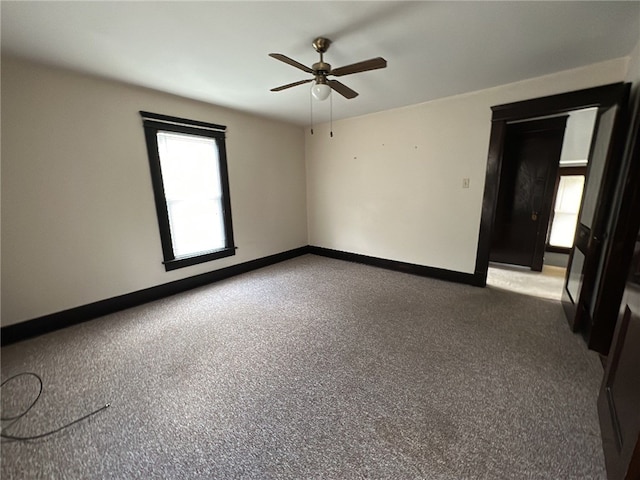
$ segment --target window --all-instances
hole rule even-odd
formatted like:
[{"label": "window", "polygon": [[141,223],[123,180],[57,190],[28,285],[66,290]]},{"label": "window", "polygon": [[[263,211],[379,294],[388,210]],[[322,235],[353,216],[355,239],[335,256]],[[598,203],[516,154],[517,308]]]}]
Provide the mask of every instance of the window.
[{"label": "window", "polygon": [[142,116],[147,146],[166,271],[234,255],[236,250],[233,241],[225,144],[225,127],[218,125],[144,112],[140,112]]},{"label": "window", "polygon": [[548,245],[562,249],[569,249],[573,246],[579,211],[581,203],[585,179],[586,167],[579,167],[575,168],[561,168],[559,180],[555,196],[555,203],[552,215],[551,227],[549,236]]}]

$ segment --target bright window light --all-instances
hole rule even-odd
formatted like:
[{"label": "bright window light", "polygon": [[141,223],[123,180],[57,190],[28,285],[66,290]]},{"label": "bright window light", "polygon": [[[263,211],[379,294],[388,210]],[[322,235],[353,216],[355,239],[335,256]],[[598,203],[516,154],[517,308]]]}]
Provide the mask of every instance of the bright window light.
[{"label": "bright window light", "polygon": [[206,137],[170,132],[158,131],[157,136],[158,148],[174,255],[178,259],[225,248],[225,237],[218,147],[215,139]]},{"label": "bright window light", "polygon": [[554,209],[554,215],[549,240],[549,245],[569,248],[573,246],[577,222],[585,179],[584,175],[563,175],[560,178]]}]

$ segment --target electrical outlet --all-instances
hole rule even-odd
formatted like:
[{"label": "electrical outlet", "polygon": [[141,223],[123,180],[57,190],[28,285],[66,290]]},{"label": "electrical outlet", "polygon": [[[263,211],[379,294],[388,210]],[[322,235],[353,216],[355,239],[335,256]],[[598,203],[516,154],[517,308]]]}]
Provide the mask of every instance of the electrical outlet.
[{"label": "electrical outlet", "polygon": [[463,178],[462,184],[462,188],[469,188],[470,183],[470,179],[468,178]]}]

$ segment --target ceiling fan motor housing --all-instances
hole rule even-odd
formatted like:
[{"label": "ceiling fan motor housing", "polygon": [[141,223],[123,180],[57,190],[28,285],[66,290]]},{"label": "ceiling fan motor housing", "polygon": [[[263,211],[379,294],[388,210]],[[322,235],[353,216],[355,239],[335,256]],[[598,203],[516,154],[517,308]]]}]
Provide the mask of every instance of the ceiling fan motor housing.
[{"label": "ceiling fan motor housing", "polygon": [[328,74],[331,70],[331,65],[325,62],[321,61],[320,62],[314,63],[312,66],[315,75],[320,75],[320,74],[324,75]]}]

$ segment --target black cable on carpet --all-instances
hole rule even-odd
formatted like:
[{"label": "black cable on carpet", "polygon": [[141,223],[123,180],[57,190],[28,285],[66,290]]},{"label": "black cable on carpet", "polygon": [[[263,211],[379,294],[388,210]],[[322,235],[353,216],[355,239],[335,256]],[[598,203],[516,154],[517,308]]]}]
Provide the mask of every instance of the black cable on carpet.
[{"label": "black cable on carpet", "polygon": [[5,380],[0,385],[0,389],[9,382],[21,376],[31,376],[37,379],[39,383],[39,391],[36,397],[26,409],[18,414],[10,417],[0,416],[0,421],[5,422],[11,422],[7,425],[2,425],[2,431],[0,431],[0,437],[3,439],[18,441],[26,441],[40,439],[55,434],[100,412],[108,408],[111,405],[108,403],[94,411],[53,430],[41,434],[29,436],[17,436],[5,433],[6,430],[14,425],[28,413],[36,404],[40,398],[43,390],[43,383],[42,379],[38,374],[30,372],[23,372],[12,376]]}]

